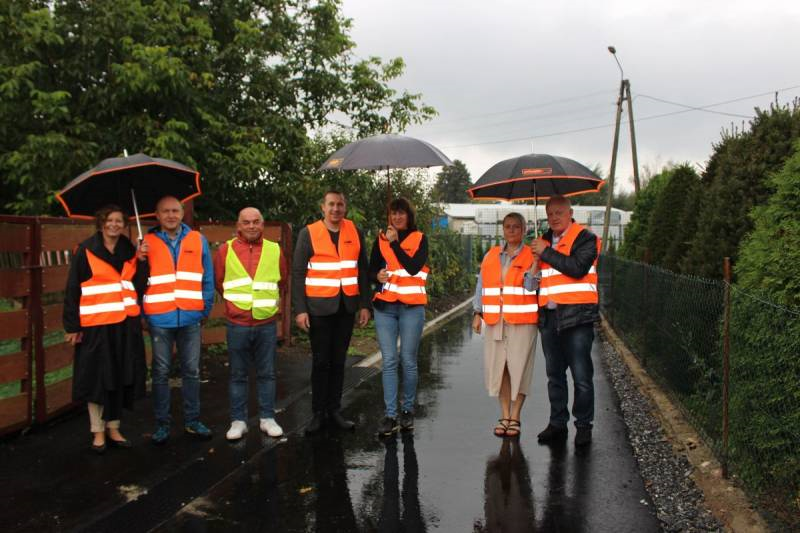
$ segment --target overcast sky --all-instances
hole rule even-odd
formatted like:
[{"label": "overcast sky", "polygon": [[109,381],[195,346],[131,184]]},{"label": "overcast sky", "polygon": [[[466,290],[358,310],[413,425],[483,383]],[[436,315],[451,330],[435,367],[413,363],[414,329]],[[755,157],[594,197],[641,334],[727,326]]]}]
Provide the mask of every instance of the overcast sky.
[{"label": "overcast sky", "polygon": [[[696,107],[759,95],[709,109],[721,113],[752,117],[754,107],[768,107],[780,88],[779,102],[787,102],[800,95],[800,13],[799,0],[658,0],[553,1],[343,0],[343,13],[352,20],[357,56],[403,57],[407,65],[405,74],[393,87],[423,94],[424,101],[440,113],[432,122],[410,128],[406,133],[433,143],[452,159],[464,160],[474,181],[496,161],[531,152],[568,156],[590,166],[599,164],[607,174],[610,165],[615,106],[620,80],[620,70],[606,47],[613,44],[632,89],[636,132],[640,166],[659,167],[668,161],[705,164],[722,129],[748,119],[694,110],[659,118],[646,118],[686,109],[652,99],[656,98]],[[623,122],[617,168],[618,183],[631,188],[632,165],[627,122]]]}]

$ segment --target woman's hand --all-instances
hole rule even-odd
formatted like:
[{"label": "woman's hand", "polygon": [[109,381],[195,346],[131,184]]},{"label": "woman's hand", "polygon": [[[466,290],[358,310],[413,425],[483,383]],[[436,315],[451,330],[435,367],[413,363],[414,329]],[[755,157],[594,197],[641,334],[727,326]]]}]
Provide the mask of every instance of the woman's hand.
[{"label": "woman's hand", "polygon": [[475,314],[473,318],[472,328],[473,330],[476,334],[480,334],[482,325],[482,319],[480,315],[476,314]]},{"label": "woman's hand", "polygon": [[65,341],[69,343],[70,345],[74,346],[82,341],[82,332],[78,332],[74,333],[65,333]]},{"label": "woman's hand", "polygon": [[386,238],[390,243],[396,241],[398,238],[398,233],[396,229],[392,226],[391,225],[385,230],[384,234]]},{"label": "woman's hand", "polygon": [[137,247],[137,257],[139,261],[144,261],[147,259],[149,247],[147,242],[141,239]]},{"label": "woman's hand", "polygon": [[384,268],[379,271],[377,275],[377,279],[380,283],[384,283],[388,282],[389,278],[389,274],[385,268]]}]

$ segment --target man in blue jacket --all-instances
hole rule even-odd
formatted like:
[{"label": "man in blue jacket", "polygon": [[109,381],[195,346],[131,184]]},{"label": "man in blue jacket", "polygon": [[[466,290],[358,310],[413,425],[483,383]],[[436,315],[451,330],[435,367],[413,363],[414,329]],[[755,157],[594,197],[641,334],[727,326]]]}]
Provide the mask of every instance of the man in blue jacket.
[{"label": "man in blue jacket", "polygon": [[156,207],[156,217],[159,224],[144,237],[149,269],[148,286],[143,299],[143,311],[149,325],[153,350],[152,373],[152,393],[156,422],[156,428],[151,437],[153,444],[164,444],[170,437],[170,394],[169,377],[173,347],[177,345],[177,351],[181,366],[184,421],[185,433],[204,439],[211,438],[213,432],[200,421],[200,377],[201,325],[211,312],[214,295],[214,278],[212,258],[207,239],[182,222],[184,214],[183,206],[176,198],[169,196],[161,199]]}]

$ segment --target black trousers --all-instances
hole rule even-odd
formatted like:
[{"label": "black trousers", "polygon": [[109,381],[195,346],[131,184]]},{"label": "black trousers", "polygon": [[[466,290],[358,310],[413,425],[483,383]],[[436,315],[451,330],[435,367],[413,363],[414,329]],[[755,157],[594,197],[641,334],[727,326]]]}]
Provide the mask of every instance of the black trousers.
[{"label": "black trousers", "polygon": [[341,306],[339,311],[333,315],[321,316],[310,315],[310,340],[312,351],[312,373],[311,377],[312,393],[312,409],[314,413],[328,412],[338,410],[341,406],[341,401],[346,355],[350,342],[354,325],[355,314],[348,312]]}]

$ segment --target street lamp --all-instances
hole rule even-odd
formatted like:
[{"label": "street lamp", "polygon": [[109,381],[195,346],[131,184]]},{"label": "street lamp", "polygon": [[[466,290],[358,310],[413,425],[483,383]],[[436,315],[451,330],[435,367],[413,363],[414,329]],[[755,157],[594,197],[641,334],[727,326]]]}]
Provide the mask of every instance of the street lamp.
[{"label": "street lamp", "polygon": [[640,187],[638,169],[638,163],[633,115],[632,102],[629,80],[624,78],[624,71],[616,53],[616,48],[613,46],[608,46],[607,48],[614,58],[620,71],[620,87],[617,105],[614,138],[612,152],[612,156],[607,187],[608,187],[608,193],[604,220],[603,237],[603,249],[606,250],[608,246],[608,231],[610,220],[611,205],[613,197],[616,160],[618,148],[619,136],[619,132],[623,101],[627,100],[630,134],[631,139],[632,159],[634,174],[634,182],[635,194],[638,195]]}]

